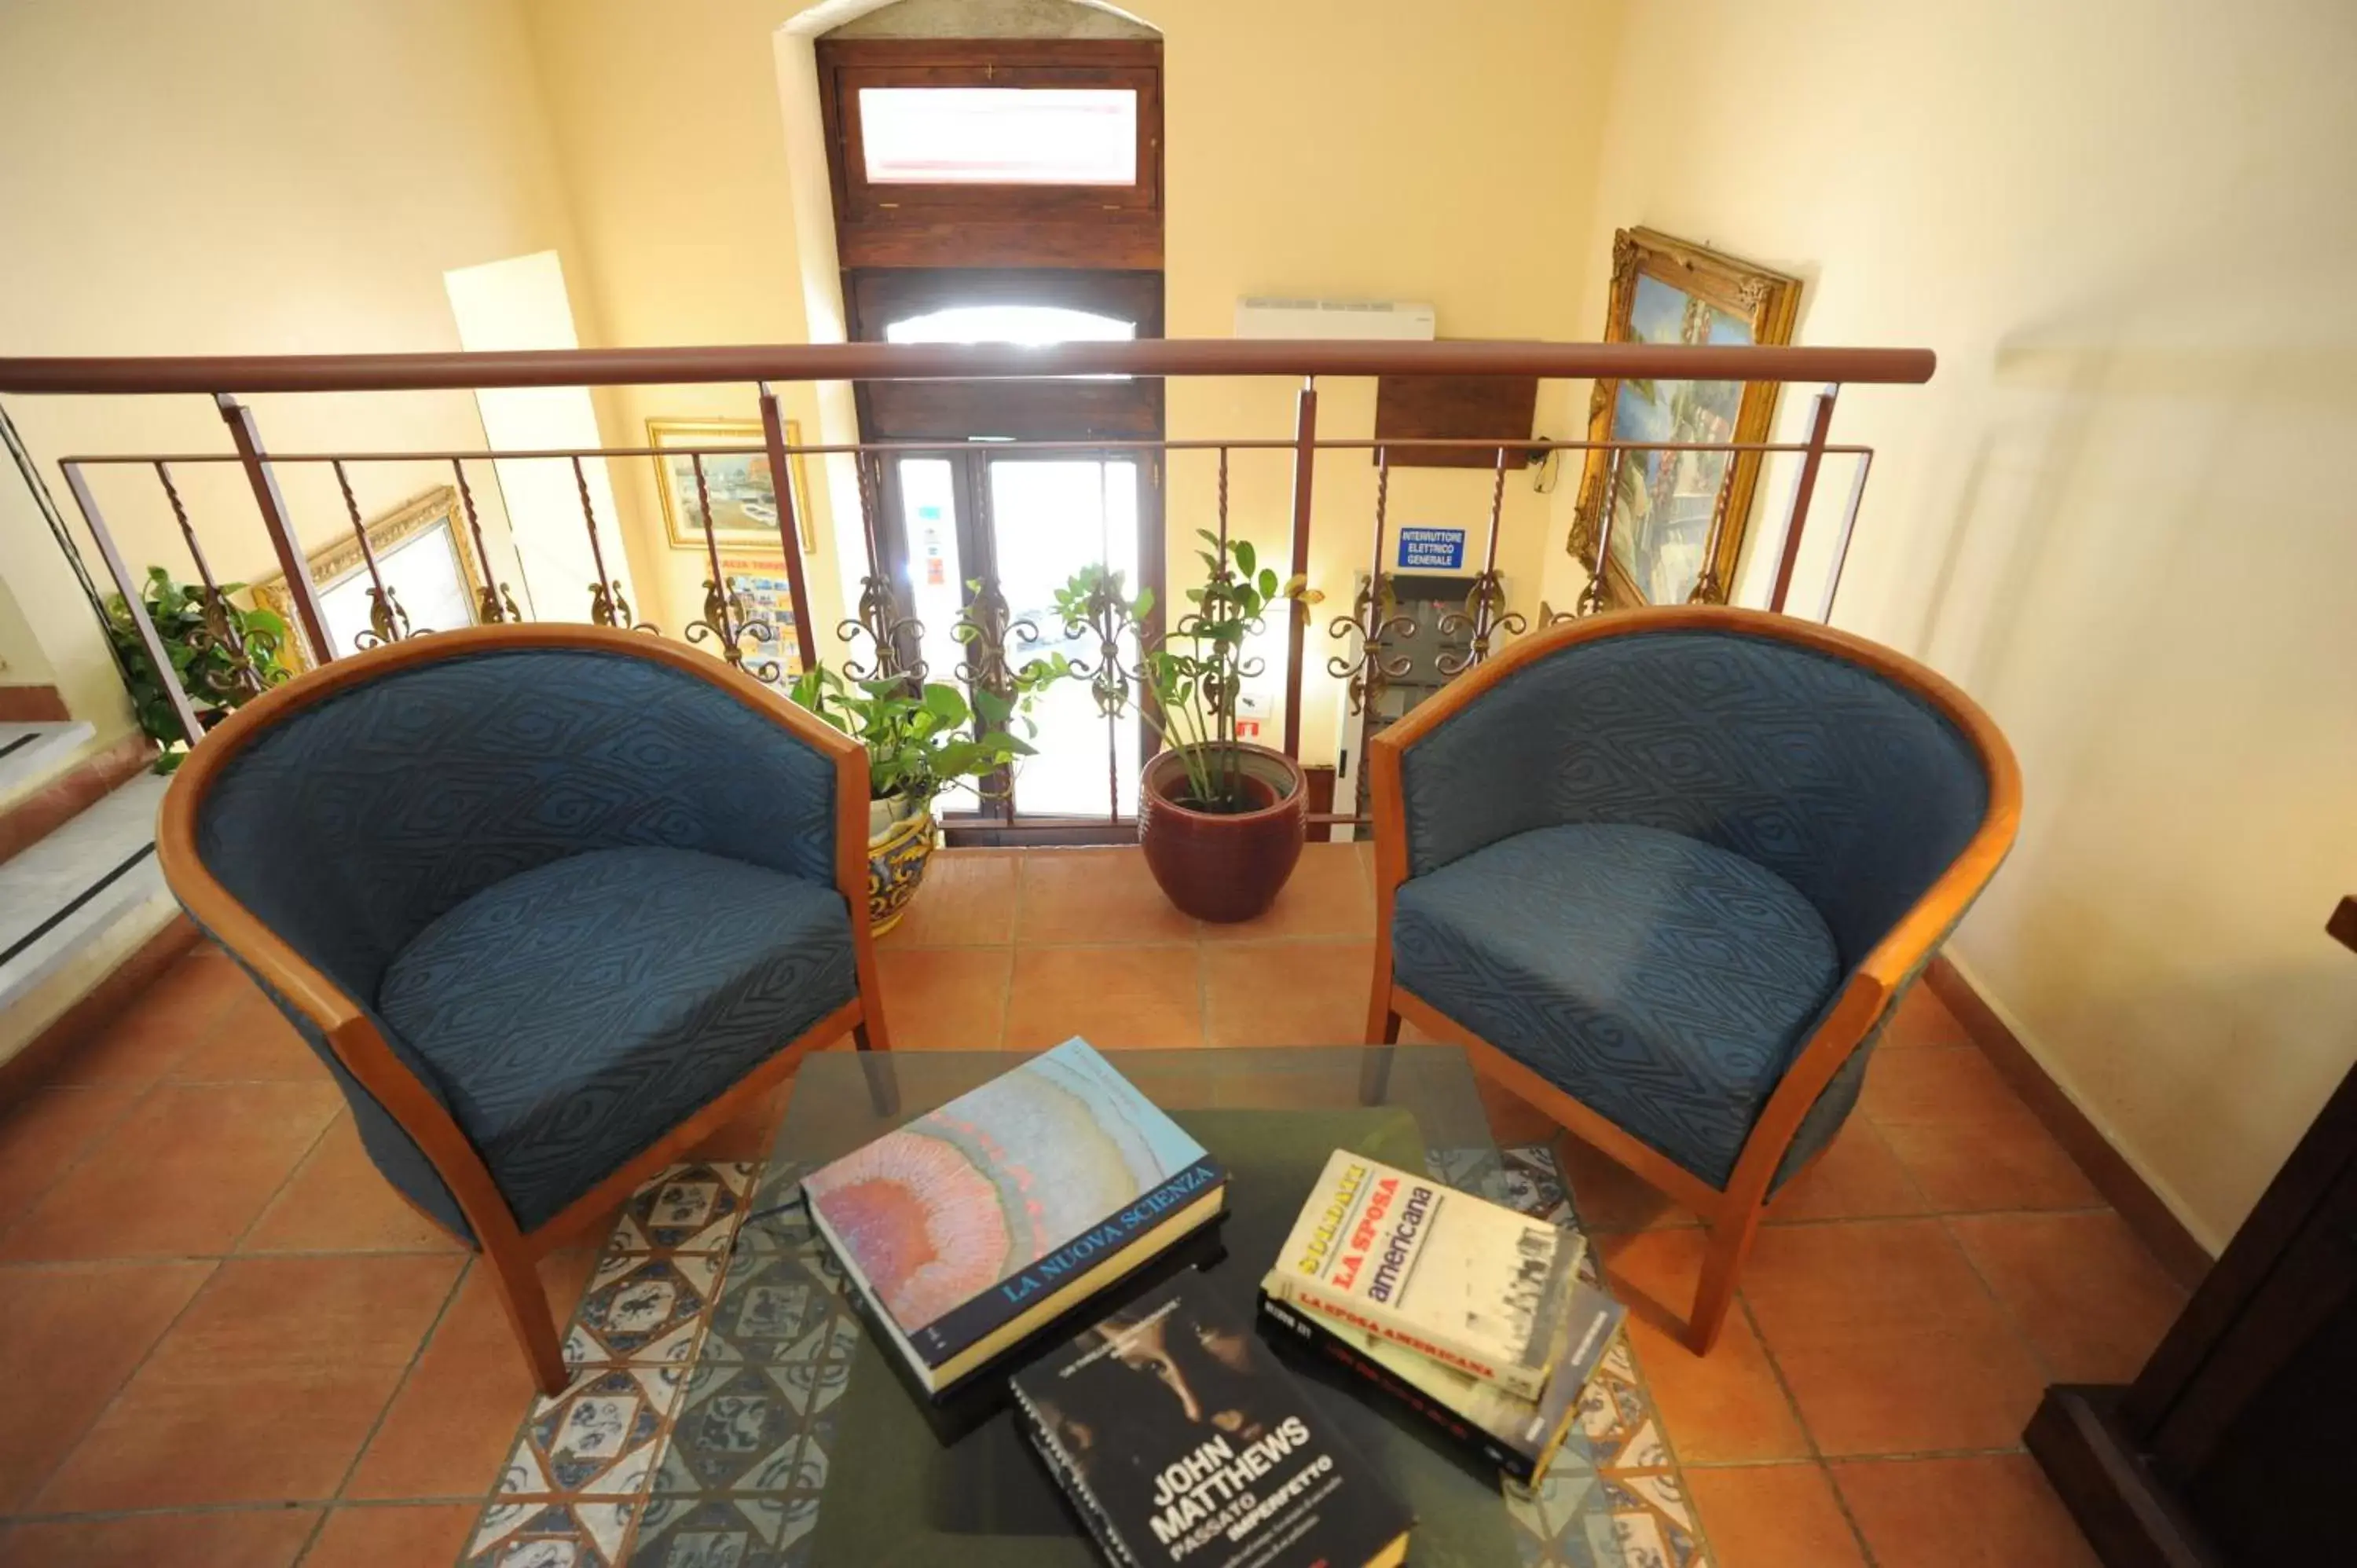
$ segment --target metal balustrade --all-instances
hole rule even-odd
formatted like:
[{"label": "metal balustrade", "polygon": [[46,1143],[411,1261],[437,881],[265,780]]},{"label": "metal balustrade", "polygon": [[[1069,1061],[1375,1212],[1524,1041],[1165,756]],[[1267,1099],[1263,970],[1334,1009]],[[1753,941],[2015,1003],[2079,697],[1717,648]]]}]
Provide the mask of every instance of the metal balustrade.
[{"label": "metal balustrade", "polygon": [[[1118,374],[1143,377],[1283,376],[1299,382],[1290,437],[991,441],[997,453],[1215,454],[1217,534],[1228,537],[1229,461],[1236,452],[1288,452],[1293,463],[1285,576],[1310,576],[1313,501],[1320,456],[1372,453],[1376,480],[1361,581],[1309,585],[1349,608],[1327,620],[1323,650],[1309,645],[1318,618],[1307,604],[1285,604],[1282,749],[1299,761],[1303,676],[1312,657],[1343,687],[1351,719],[1364,730],[1407,662],[1394,650],[1409,627],[1392,599],[1390,494],[1394,459],[1420,447],[1494,452],[1487,516],[1461,606],[1440,618],[1443,677],[1460,675],[1489,658],[1501,640],[1603,607],[1600,570],[1570,609],[1512,605],[1497,564],[1507,468],[1537,454],[1609,452],[1602,497],[1617,494],[1619,464],[1636,452],[1718,453],[1796,456],[1799,467],[1781,521],[1760,535],[1777,553],[1767,608],[1785,610],[1824,459],[1856,459],[1822,602],[1830,610],[1871,468],[1872,448],[1830,441],[1830,418],[1844,383],[1921,384],[1935,368],[1929,350],[1620,344],[1314,342],[1157,339],[1053,346],[866,344],[447,354],[189,359],[0,359],[0,394],[117,395],[200,392],[212,398],[231,436],[227,452],[78,454],[57,461],[98,557],[129,607],[143,646],[160,671],[171,662],[89,480],[94,469],[144,466],[156,475],[194,567],[210,642],[226,655],[227,686],[254,690],[264,664],[231,617],[173,471],[206,464],[241,467],[285,579],[296,635],[317,664],[353,650],[333,647],[277,478],[284,467],[325,464],[333,471],[369,584],[369,646],[425,634],[382,577],[349,475],[357,464],[447,462],[465,523],[452,537],[478,568],[479,622],[525,619],[485,544],[468,466],[534,460],[570,462],[596,577],[584,587],[583,619],[653,633],[665,630],[637,618],[605,560],[587,459],[685,459],[705,527],[703,612],[677,629],[682,639],[768,682],[780,680],[788,640],[801,670],[821,660],[790,475],[796,456],[849,456],[865,571],[850,614],[834,628],[836,667],[852,679],[942,678],[1004,693],[1043,628],[1014,614],[995,578],[985,575],[966,594],[954,637],[965,653],[953,671],[927,671],[919,649],[924,630],[879,543],[880,468],[892,457],[969,449],[954,442],[789,443],[775,386],[791,381],[1020,379]],[[1437,374],[1819,382],[1804,441],[1746,443],[1331,438],[1318,433],[1318,377]],[[750,382],[759,406],[762,444],[494,450],[269,452],[245,394]],[[728,591],[704,465],[711,457],[762,456],[772,473],[793,624],[789,630],[748,612]],[[1060,632],[1097,650],[1074,664],[1107,719],[1139,698],[1139,674],[1123,652],[1137,628],[1123,604],[1103,596]],[[1008,799],[986,822],[1002,832],[1067,827],[1071,819],[1021,819]],[[1602,505],[1589,559],[1608,559],[1614,507]],[[204,734],[195,703],[167,682],[187,734]],[[1117,768],[1109,757],[1106,825],[1123,826]],[[1703,558],[1715,559],[1728,488],[1723,478]],[[1727,596],[1706,565],[1695,598]],[[12,427],[7,444],[36,478]]]}]

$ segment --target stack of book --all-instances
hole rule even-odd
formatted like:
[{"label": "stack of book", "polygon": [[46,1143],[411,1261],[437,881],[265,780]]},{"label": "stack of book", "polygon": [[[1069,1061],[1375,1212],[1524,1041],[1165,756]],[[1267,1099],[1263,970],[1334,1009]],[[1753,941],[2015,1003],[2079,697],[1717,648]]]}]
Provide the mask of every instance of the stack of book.
[{"label": "stack of book", "polygon": [[1502,1207],[1343,1150],[1333,1154],[1260,1291],[1263,1315],[1293,1339],[1389,1394],[1520,1483],[1543,1475],[1577,1414],[1580,1395],[1625,1316],[1625,1308],[1577,1277],[1585,1239]]},{"label": "stack of book", "polygon": [[1227,1179],[1222,1166],[1083,1041],[1075,1037],[806,1176],[802,1191],[817,1230],[835,1254],[910,1374],[930,1394],[940,1397],[1056,1319],[1135,1272],[1222,1212]]}]

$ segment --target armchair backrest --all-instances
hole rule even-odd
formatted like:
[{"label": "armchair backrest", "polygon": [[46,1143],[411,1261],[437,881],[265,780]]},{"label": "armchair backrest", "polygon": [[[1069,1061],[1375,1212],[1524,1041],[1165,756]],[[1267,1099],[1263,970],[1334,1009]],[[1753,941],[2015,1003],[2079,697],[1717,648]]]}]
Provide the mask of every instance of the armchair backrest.
[{"label": "armchair backrest", "polygon": [[1626,823],[1675,832],[1739,854],[1774,872],[1812,901],[1835,937],[1845,970],[1857,964],[1964,850],[1989,812],[1992,774],[1981,748],[1907,674],[1937,680],[1895,655],[1871,662],[1812,628],[1748,611],[1643,611],[1534,650],[1436,718],[1411,714],[1412,736],[1400,756],[1408,876],[1419,875],[1515,832],[1577,822]]},{"label": "armchair backrest", "polygon": [[473,633],[449,634],[446,657],[421,642],[414,656],[272,718],[215,770],[195,805],[196,852],[205,869],[267,927],[367,1008],[393,957],[430,922],[491,884],[574,853],[645,844],[697,850],[835,885],[837,761],[726,689],[672,662],[612,646],[483,646]]}]

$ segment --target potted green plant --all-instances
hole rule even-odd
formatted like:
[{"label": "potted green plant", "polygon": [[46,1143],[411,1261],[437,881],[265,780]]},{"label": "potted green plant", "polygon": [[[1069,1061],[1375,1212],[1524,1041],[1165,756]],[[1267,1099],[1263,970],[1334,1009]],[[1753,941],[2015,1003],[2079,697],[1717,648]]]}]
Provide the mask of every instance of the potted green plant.
[{"label": "potted green plant", "polygon": [[[1281,583],[1275,570],[1260,566],[1252,543],[1199,530],[1210,548],[1198,553],[1207,570],[1204,583],[1186,592],[1190,607],[1159,645],[1142,652],[1138,672],[1146,697],[1140,709],[1165,746],[1144,768],[1140,788],[1139,837],[1149,869],[1171,903],[1195,918],[1222,923],[1250,919],[1270,908],[1298,861],[1305,837],[1307,794],[1300,767],[1282,752],[1237,739],[1237,710],[1244,682],[1261,671],[1244,647],[1273,606],[1283,604],[1288,615],[1317,597],[1299,577]],[[1115,618],[1141,623],[1154,607],[1150,589],[1125,602],[1121,575],[1099,566],[1078,573],[1057,595],[1068,634],[1110,625]],[[1111,694],[1101,686],[1100,702],[1124,701],[1127,683],[1116,682]]]},{"label": "potted green plant", "polygon": [[1039,693],[1069,671],[1060,657],[1035,660],[1010,673],[1011,691],[975,690],[971,702],[957,685],[899,678],[852,682],[822,664],[798,677],[791,690],[792,700],[865,745],[869,757],[870,913],[872,930],[879,936],[898,924],[920,885],[936,840],[931,805],[940,794],[965,780],[985,789],[993,776],[1035,750],[1027,737],[1035,731],[1028,712]]},{"label": "potted green plant", "polygon": [[[281,617],[267,609],[240,607],[230,597],[245,587],[239,582],[214,588],[176,583],[164,566],[150,566],[142,599],[172,668],[171,673],[208,729],[231,711],[290,675],[280,655],[288,628]],[[117,593],[108,605],[108,629],[141,729],[161,748],[154,768],[161,774],[175,771],[195,738],[187,735],[163,673],[156,671],[124,597]]]}]

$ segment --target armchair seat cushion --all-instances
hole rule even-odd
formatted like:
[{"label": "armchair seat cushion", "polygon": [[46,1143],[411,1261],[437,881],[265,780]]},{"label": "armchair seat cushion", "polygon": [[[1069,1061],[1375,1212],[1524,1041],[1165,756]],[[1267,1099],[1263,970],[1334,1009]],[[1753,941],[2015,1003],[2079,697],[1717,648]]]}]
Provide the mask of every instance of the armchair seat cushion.
[{"label": "armchair seat cushion", "polygon": [[523,1230],[534,1229],[732,1085],[760,1061],[856,993],[850,910],[834,886],[695,851],[633,846],[574,854],[492,884],[430,923],[393,958],[378,995],[378,1015],[423,1059],[457,1122],[478,1147]]},{"label": "armchair seat cushion", "polygon": [[1724,1188],[1750,1128],[1797,1048],[1833,997],[1841,977],[1835,942],[1823,917],[1792,885],[1749,859],[1674,832],[1628,824],[1549,826],[1512,835],[1402,884],[1395,896],[1393,932],[1395,983],[1703,1179]]}]

